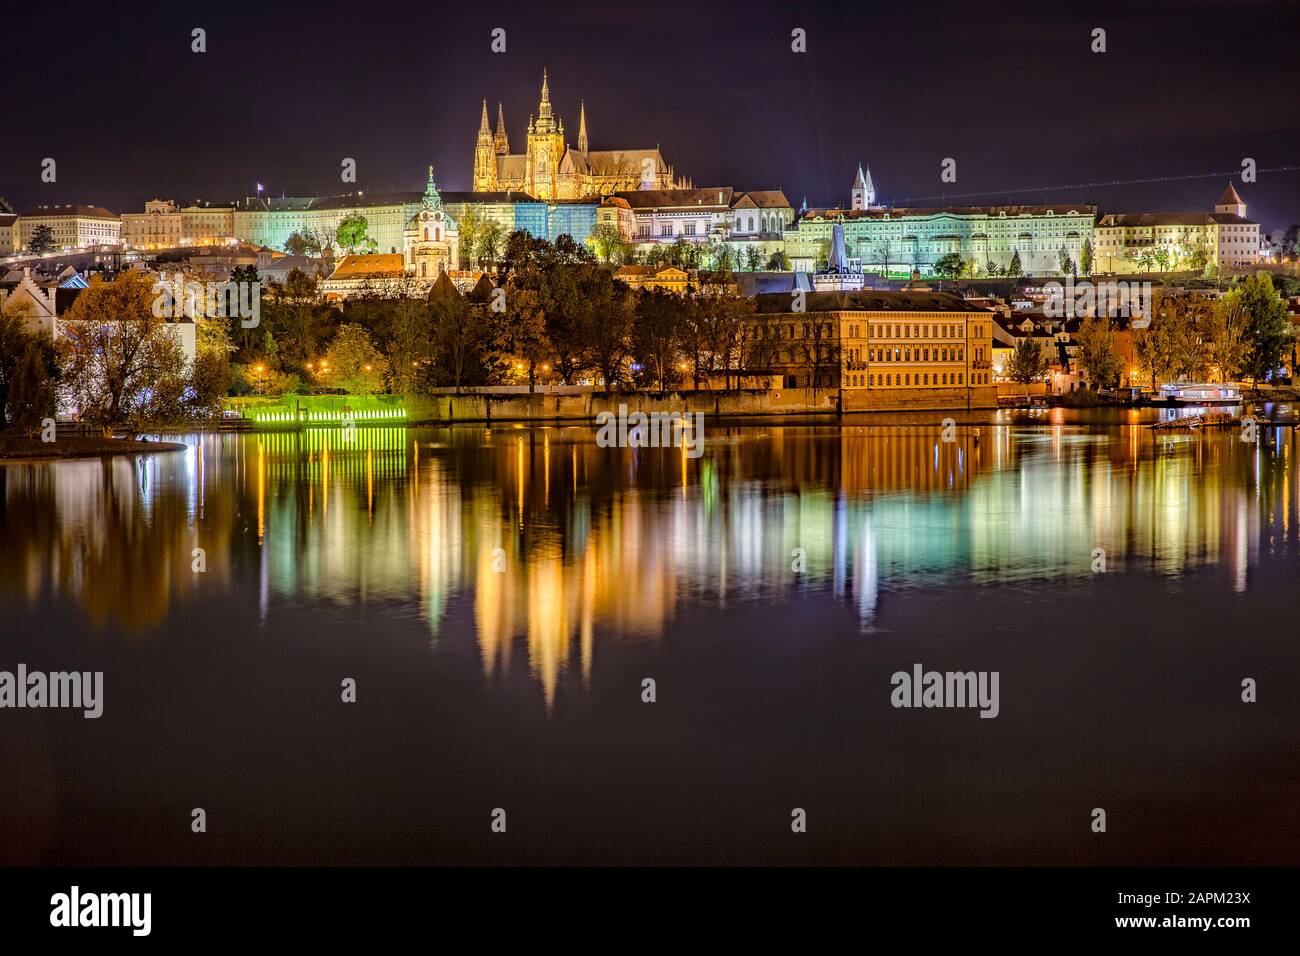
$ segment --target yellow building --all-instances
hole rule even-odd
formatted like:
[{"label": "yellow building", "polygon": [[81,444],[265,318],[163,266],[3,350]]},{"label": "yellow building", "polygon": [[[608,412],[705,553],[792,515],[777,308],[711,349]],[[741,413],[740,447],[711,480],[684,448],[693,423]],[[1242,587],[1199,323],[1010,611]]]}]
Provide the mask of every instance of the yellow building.
[{"label": "yellow building", "polygon": [[1246,204],[1230,183],[1217,202],[1213,213],[1182,212],[1174,213],[1109,214],[1101,218],[1094,229],[1094,273],[1126,273],[1187,270],[1199,271],[1207,266],[1224,267],[1250,266],[1258,262],[1260,254],[1259,224],[1245,218]]},{"label": "yellow building", "polygon": [[126,213],[122,214],[121,243],[127,249],[154,250],[174,248],[181,245],[182,229],[182,215],[173,201],[156,199],[145,203],[144,213]]},{"label": "yellow building", "polygon": [[662,289],[678,294],[684,294],[688,288],[690,277],[686,270],[670,265],[659,266],[649,265],[626,265],[619,268],[613,277],[634,289]]},{"label": "yellow building", "polygon": [[233,244],[236,240],[234,206],[213,206],[208,203],[195,203],[180,210],[182,220],[181,233],[181,245],[192,246],[217,245]]},{"label": "yellow building", "polygon": [[[991,386],[992,332],[993,314],[951,294],[930,292],[890,292],[865,290],[850,292],[813,292],[800,296],[768,294],[756,296],[756,304],[772,346],[768,358],[773,372],[780,375],[785,388],[811,387],[840,388],[846,409],[870,403],[869,393],[916,391],[962,398],[969,389]],[[908,396],[923,401],[926,395]]]},{"label": "yellow building", "polygon": [[566,141],[563,120],[553,113],[547,75],[544,71],[538,114],[528,122],[525,153],[511,154],[500,104],[495,134],[490,130],[486,99],[483,103],[480,128],[477,135],[473,168],[473,191],[478,192],[521,191],[541,201],[570,200],[609,195],[617,191],[644,189],[665,189],[686,185],[675,181],[672,167],[665,161],[658,148],[590,150],[583,104],[580,109],[577,149],[570,149]]}]

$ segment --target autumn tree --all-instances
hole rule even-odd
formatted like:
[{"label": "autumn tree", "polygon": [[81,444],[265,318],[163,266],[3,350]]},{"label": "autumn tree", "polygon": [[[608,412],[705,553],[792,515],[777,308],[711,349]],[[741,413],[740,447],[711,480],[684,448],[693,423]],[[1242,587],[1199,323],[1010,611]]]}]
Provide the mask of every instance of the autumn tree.
[{"label": "autumn tree", "polygon": [[181,421],[195,411],[188,403],[191,380],[180,341],[180,326],[154,314],[154,281],[141,272],[129,269],[110,283],[96,276],[68,310],[58,348],[62,373],[60,389],[68,405],[76,409],[83,420],[99,424],[107,435],[121,425],[136,433],[145,426]]},{"label": "autumn tree", "polygon": [[52,340],[46,335],[32,332],[27,326],[30,307],[26,302],[19,305],[9,302],[0,311],[0,431],[10,428],[29,431],[38,426],[44,418],[54,416],[56,408],[56,390],[59,373],[56,353]]},{"label": "autumn tree", "polygon": [[348,323],[341,325],[331,341],[325,357],[327,368],[322,377],[326,384],[350,394],[375,394],[383,391],[387,368],[387,360],[374,345],[368,331],[361,325]]},{"label": "autumn tree", "polygon": [[685,312],[681,297],[664,289],[642,289],[637,295],[631,345],[633,357],[642,370],[641,380],[658,385],[661,391],[666,391],[670,383],[677,381],[677,366],[684,333]]},{"label": "autumn tree", "polygon": [[1115,336],[1110,319],[1105,317],[1089,317],[1083,321],[1075,340],[1079,348],[1079,365],[1094,385],[1099,388],[1112,388],[1118,385],[1123,367],[1115,348]]}]

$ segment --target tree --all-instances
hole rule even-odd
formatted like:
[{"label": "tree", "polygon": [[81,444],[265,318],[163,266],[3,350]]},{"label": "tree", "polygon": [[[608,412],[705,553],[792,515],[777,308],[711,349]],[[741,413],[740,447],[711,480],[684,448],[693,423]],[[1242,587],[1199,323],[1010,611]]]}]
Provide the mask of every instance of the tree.
[{"label": "tree", "polygon": [[41,255],[53,250],[55,245],[52,228],[44,224],[38,224],[33,230],[28,243],[28,251],[37,255]]},{"label": "tree", "polygon": [[305,364],[314,359],[323,341],[328,337],[334,316],[333,310],[324,307],[320,297],[318,276],[294,269],[289,272],[284,283],[271,283],[266,323],[282,344],[286,358]]},{"label": "tree", "polygon": [[966,262],[960,253],[948,253],[936,260],[933,269],[936,275],[952,280],[959,278],[965,270]]},{"label": "tree", "polygon": [[746,270],[752,272],[758,271],[761,262],[761,258],[758,248],[750,244],[746,249],[744,254],[745,266]]},{"label": "tree", "polygon": [[100,425],[108,436],[116,426],[126,426],[135,433],[148,424],[161,424],[183,420],[191,414],[186,393],[191,383],[177,331],[165,318],[153,315],[154,281],[141,272],[128,269],[111,283],[97,276],[74,302],[63,325],[64,333],[57,344],[62,372],[60,387],[68,405],[77,410],[82,420]]},{"label": "tree", "polygon": [[480,226],[476,238],[479,260],[481,265],[490,265],[495,264],[500,253],[504,235],[504,231],[501,225],[494,221],[486,221]]},{"label": "tree", "polygon": [[684,331],[685,313],[683,302],[679,296],[664,289],[641,289],[635,304],[635,319],[632,330],[632,356],[644,373],[640,378],[656,385],[663,391],[678,378],[676,370]]},{"label": "tree", "polygon": [[1155,263],[1159,266],[1161,271],[1167,271],[1170,264],[1170,252],[1165,246],[1161,246],[1155,250],[1153,257]]},{"label": "tree", "polygon": [[1091,239],[1086,237],[1081,250],[1080,259],[1080,271],[1085,275],[1091,275],[1093,270],[1094,260],[1094,252]]},{"label": "tree", "polygon": [[874,259],[881,264],[883,274],[887,279],[891,262],[893,256],[893,242],[889,239],[883,239],[875,243],[874,248]]},{"label": "tree", "polygon": [[628,288],[621,283],[614,281],[609,271],[593,264],[574,267],[579,270],[578,285],[582,306],[578,322],[585,330],[588,363],[601,374],[606,392],[614,390],[621,380],[623,367],[628,354],[634,314]]},{"label": "tree", "polygon": [[1247,278],[1224,296],[1229,309],[1239,309],[1244,318],[1244,335],[1246,347],[1242,362],[1242,371],[1256,382],[1271,379],[1279,369],[1291,337],[1291,328],[1285,301],[1278,294],[1268,273],[1260,272]]},{"label": "tree", "polygon": [[339,224],[336,231],[336,238],[338,245],[350,254],[354,253],[357,248],[363,246],[366,240],[368,227],[368,221],[365,216],[354,212],[346,216]]},{"label": "tree", "polygon": [[432,331],[439,348],[438,363],[446,383],[458,389],[466,383],[467,374],[478,353],[481,324],[475,309],[458,291],[446,273],[441,272],[429,295]]},{"label": "tree", "polygon": [[1063,244],[1058,250],[1058,264],[1060,272],[1064,275],[1070,274],[1073,268],[1073,261],[1066,247]]},{"label": "tree", "polygon": [[1194,374],[1203,367],[1204,353],[1196,327],[1196,310],[1201,307],[1189,297],[1162,296],[1153,306],[1151,319],[1147,327],[1134,331],[1135,351],[1140,367],[1149,375],[1153,390],[1160,383],[1183,379]]},{"label": "tree", "polygon": [[303,243],[303,254],[311,256],[321,256],[331,249],[334,244],[335,237],[331,235],[328,230],[320,230],[313,228],[307,228],[301,232]]},{"label": "tree", "polygon": [[298,256],[306,254],[307,242],[303,234],[298,231],[293,231],[287,238],[283,245],[284,251],[291,255]]},{"label": "tree", "polygon": [[1028,395],[1028,385],[1039,378],[1045,373],[1047,365],[1045,357],[1039,344],[1028,336],[1018,341],[1007,364],[1007,372],[1012,381],[1025,385]]},{"label": "tree", "polygon": [[611,223],[599,223],[595,227],[588,239],[600,261],[608,264],[622,261],[625,245],[619,229]]},{"label": "tree", "polygon": [[1012,258],[1005,271],[1005,275],[1012,278],[1021,278],[1025,274],[1022,262],[1018,250],[1014,250]]},{"label": "tree", "polygon": [[1204,311],[1200,335],[1206,346],[1208,361],[1212,375],[1220,381],[1230,381],[1240,372],[1246,355],[1247,345],[1245,336],[1247,319],[1240,296],[1227,295],[1214,302],[1212,306]]},{"label": "tree", "polygon": [[475,207],[467,204],[457,224],[459,232],[459,260],[458,267],[472,269],[476,267],[476,256],[479,250],[478,239],[478,234],[483,224]]},{"label": "tree", "polygon": [[28,330],[26,321],[31,308],[25,302],[18,306],[8,302],[0,312],[0,431],[11,428],[30,431],[39,425],[42,419],[55,415],[59,371],[55,349],[51,340],[43,334],[35,334]]},{"label": "tree", "polygon": [[782,250],[776,250],[769,258],[766,264],[766,269],[772,271],[791,271],[791,261],[786,253]]},{"label": "tree", "polygon": [[1114,335],[1110,320],[1105,317],[1091,317],[1084,320],[1076,337],[1076,342],[1079,347],[1079,365],[1097,388],[1112,388],[1118,385],[1122,372],[1122,364],[1115,350]]},{"label": "tree", "polygon": [[513,380],[515,367],[521,365],[527,369],[526,379],[531,392],[536,386],[536,370],[550,352],[550,344],[546,336],[545,314],[539,286],[540,280],[533,266],[515,267],[504,287],[506,310],[500,313],[489,307],[486,316],[482,349],[489,367],[489,378],[494,382],[509,382]]},{"label": "tree", "polygon": [[351,323],[340,326],[326,353],[327,369],[323,377],[330,386],[351,394],[373,394],[383,391],[385,377],[387,370],[387,361],[373,344],[367,330],[361,325]]}]

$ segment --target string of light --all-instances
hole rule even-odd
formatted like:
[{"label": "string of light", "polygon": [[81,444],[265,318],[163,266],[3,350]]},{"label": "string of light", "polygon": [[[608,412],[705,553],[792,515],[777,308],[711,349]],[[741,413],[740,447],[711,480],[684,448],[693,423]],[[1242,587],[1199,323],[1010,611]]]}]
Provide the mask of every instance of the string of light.
[{"label": "string of light", "polygon": [[[917,197],[906,197],[901,205],[914,202],[935,200],[944,201],[965,198],[1053,192],[1068,190],[1094,189],[1118,186],[1172,182],[1212,178],[1232,178],[1240,175],[1241,168],[1224,172],[1179,175],[1059,185],[987,190],[977,192],[955,193]],[[1290,172],[1300,170],[1300,165],[1283,166],[1257,169],[1257,174]]]}]

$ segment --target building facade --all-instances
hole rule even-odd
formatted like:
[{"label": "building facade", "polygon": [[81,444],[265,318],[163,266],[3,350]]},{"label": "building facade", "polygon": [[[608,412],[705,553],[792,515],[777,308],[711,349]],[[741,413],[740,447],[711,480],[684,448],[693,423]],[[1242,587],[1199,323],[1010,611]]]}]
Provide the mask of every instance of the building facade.
[{"label": "building facade", "polygon": [[569,200],[607,196],[622,190],[672,188],[686,183],[675,179],[673,170],[657,148],[590,150],[584,104],[580,108],[577,148],[569,148],[562,119],[555,114],[550,99],[548,78],[544,70],[540,101],[536,118],[531,117],[526,129],[524,153],[510,153],[502,107],[498,107],[497,128],[495,133],[490,129],[486,100],[482,104],[481,120],[475,146],[472,179],[475,192],[522,191],[542,201]]},{"label": "building facade", "polygon": [[1256,264],[1260,258],[1259,224],[1246,218],[1246,204],[1230,183],[1217,202],[1213,213],[1180,212],[1106,215],[1099,220],[1094,232],[1094,272],[1129,273],[1189,269],[1199,271],[1207,267],[1242,267]]},{"label": "building facade", "polygon": [[126,249],[153,250],[175,248],[182,245],[183,217],[174,201],[157,199],[145,203],[144,213],[126,213],[122,214],[121,242]]},{"label": "building facade", "polygon": [[102,207],[79,205],[55,205],[37,207],[20,215],[16,224],[16,243],[19,250],[28,250],[34,231],[42,225],[50,228],[55,249],[68,250],[98,246],[119,245],[121,240],[121,219],[114,213]]},{"label": "building facade", "polygon": [[803,312],[792,309],[793,296],[760,294],[754,298],[765,328],[775,331],[770,366],[785,388],[839,387],[847,408],[870,405],[869,393],[916,390],[962,397],[970,389],[991,386],[992,332],[993,314],[949,293],[860,291],[807,293],[803,297]]},{"label": "building facade", "polygon": [[237,241],[234,216],[235,209],[233,205],[226,206],[197,203],[181,208],[181,244],[185,246],[200,246],[233,244]]}]

